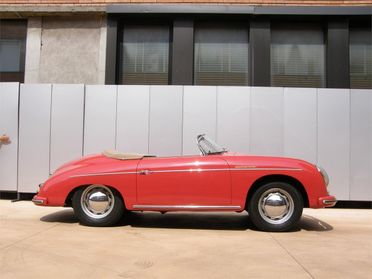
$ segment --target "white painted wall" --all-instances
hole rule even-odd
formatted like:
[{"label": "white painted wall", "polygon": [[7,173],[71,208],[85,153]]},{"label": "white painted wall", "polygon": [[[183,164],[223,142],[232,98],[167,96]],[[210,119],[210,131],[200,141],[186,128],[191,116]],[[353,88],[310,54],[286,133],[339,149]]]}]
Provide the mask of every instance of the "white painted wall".
[{"label": "white painted wall", "polygon": [[0,83],[0,135],[6,134],[11,139],[9,144],[0,144],[0,190],[7,191],[17,191],[17,185],[18,141],[18,111],[19,89],[19,83]]},{"label": "white painted wall", "polygon": [[52,173],[61,165],[68,161],[79,158],[83,155],[84,107],[84,85],[77,85],[55,84],[52,88],[51,115],[50,150],[50,173]]},{"label": "white painted wall", "polygon": [[[18,90],[18,83],[0,83],[0,133],[8,133],[12,140],[11,144],[0,147],[0,165],[5,159],[7,168],[0,168],[0,190],[17,190],[21,192],[34,192],[42,181],[63,162],[85,154],[97,153],[106,149],[155,154],[159,156],[174,156],[182,154],[198,154],[195,139],[197,134],[206,133],[222,145],[237,152],[261,155],[276,155],[300,158],[323,166],[329,173],[331,179],[330,190],[339,200],[372,200],[372,90],[318,89],[292,88],[181,86],[130,86],[22,84]],[[18,111],[18,93],[20,105],[19,134],[17,136]]]},{"label": "white painted wall", "polygon": [[117,86],[109,85],[86,85],[85,102],[85,114],[84,137],[84,155],[86,155],[100,152],[107,149],[115,149],[116,145],[116,134],[117,102]]},{"label": "white painted wall", "polygon": [[19,138],[19,150],[18,173],[18,192],[36,192],[39,184],[46,180],[49,176],[50,162],[50,149],[51,97],[51,84],[21,84],[20,89]]}]

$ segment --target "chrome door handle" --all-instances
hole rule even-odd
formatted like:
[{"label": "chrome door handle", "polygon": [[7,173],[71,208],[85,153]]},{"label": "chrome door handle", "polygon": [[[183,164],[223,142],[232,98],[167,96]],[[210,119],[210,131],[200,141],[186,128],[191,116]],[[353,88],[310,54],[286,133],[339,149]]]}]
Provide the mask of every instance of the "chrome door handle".
[{"label": "chrome door handle", "polygon": [[151,173],[151,171],[149,170],[140,170],[139,173],[141,175],[147,175]]}]

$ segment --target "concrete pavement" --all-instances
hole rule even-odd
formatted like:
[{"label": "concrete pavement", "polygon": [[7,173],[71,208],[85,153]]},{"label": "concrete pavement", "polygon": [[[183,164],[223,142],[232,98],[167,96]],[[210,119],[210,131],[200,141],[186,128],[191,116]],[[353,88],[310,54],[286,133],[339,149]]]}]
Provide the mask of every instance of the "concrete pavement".
[{"label": "concrete pavement", "polygon": [[372,270],[372,210],[364,209],[306,209],[298,227],[291,232],[281,233],[267,233],[254,230],[246,213],[169,213],[162,215],[158,213],[132,213],[117,226],[110,228],[93,228],[80,225],[75,218],[71,209],[37,207],[27,201],[12,203],[6,200],[0,200],[0,278],[7,278],[200,278],[371,278]]}]

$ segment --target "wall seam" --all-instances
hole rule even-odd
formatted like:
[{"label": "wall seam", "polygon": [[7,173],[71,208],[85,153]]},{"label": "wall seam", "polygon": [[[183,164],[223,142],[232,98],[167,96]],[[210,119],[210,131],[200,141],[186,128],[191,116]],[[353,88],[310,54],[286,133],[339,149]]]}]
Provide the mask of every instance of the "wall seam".
[{"label": "wall seam", "polygon": [[348,89],[349,101],[349,155],[348,153],[349,157],[349,186],[348,197],[350,201],[351,195],[351,160],[351,125],[351,116],[352,112],[351,99],[351,89]]},{"label": "wall seam", "polygon": [[319,162],[319,114],[319,90],[320,89],[316,88],[316,163],[318,166]]},{"label": "wall seam", "polygon": [[115,136],[114,134],[115,138],[115,140],[114,145],[116,150],[117,148],[117,131],[118,115],[118,87],[117,85],[113,85],[115,86],[116,99],[115,110]]},{"label": "wall seam", "polygon": [[148,135],[147,150],[148,155],[150,152],[150,138],[151,122],[151,116],[150,118],[151,112],[151,86],[148,86],[148,125],[147,123],[148,131]]},{"label": "wall seam", "polygon": [[16,179],[16,183],[17,199],[21,198],[18,190],[19,188],[19,169],[20,155],[19,157],[20,152],[19,151],[20,147],[20,143],[19,141],[20,137],[19,132],[20,134],[20,113],[21,109],[20,108],[20,103],[21,95],[20,93],[22,84],[18,83],[18,110],[17,115],[18,113],[17,126],[17,162]]},{"label": "wall seam", "polygon": [[219,94],[219,87],[216,86],[215,88],[216,96],[216,101],[215,110],[216,108],[215,117],[216,118],[215,125],[215,140],[217,143],[219,139],[218,138],[218,110]]},{"label": "wall seam", "polygon": [[53,99],[53,95],[54,85],[52,84],[50,84],[50,101],[49,118],[49,122],[50,120],[49,127],[49,176],[51,173],[51,158],[52,154],[51,150],[52,150],[51,146],[52,140],[51,142],[52,132],[52,113]]},{"label": "wall seam", "polygon": [[182,86],[182,113],[181,118],[182,116],[181,121],[181,155],[183,155],[184,151],[184,144],[183,146],[184,142],[184,92],[185,86]]}]

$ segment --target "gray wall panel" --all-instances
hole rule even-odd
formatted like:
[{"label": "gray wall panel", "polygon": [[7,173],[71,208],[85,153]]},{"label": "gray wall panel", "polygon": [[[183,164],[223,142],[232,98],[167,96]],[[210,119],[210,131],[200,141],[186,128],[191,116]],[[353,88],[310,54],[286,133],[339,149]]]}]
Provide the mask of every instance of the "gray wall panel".
[{"label": "gray wall panel", "polygon": [[100,153],[104,150],[111,149],[115,149],[116,127],[116,116],[117,86],[113,85],[86,85],[85,104],[85,121],[84,144],[84,154]]},{"label": "gray wall panel", "polygon": [[259,155],[273,155],[278,156],[283,155],[283,88],[270,87],[272,88],[264,87],[251,87],[251,103],[250,146],[250,152]]},{"label": "gray wall panel", "polygon": [[51,84],[21,84],[20,92],[19,147],[19,155],[18,192],[36,192],[39,184],[45,181],[49,177],[50,157],[50,121],[51,99]]},{"label": "gray wall panel", "polygon": [[372,90],[351,90],[351,131],[350,144],[351,148],[350,165],[351,172],[350,183],[350,200],[372,200]]},{"label": "gray wall panel", "polygon": [[150,86],[150,118],[149,153],[160,156],[172,156],[181,155],[182,151],[182,131],[183,109],[183,86]]},{"label": "gray wall panel", "polygon": [[300,158],[316,164],[317,156],[317,89],[309,88],[284,88],[284,156],[291,157]]},{"label": "gray wall panel", "polygon": [[340,200],[349,200],[350,168],[350,90],[346,89],[318,89],[318,164],[325,168],[330,177],[330,184],[329,188],[331,193],[335,195]]},{"label": "gray wall panel", "polygon": [[76,159],[82,156],[83,148],[83,130],[84,108],[84,85],[80,84],[73,85],[63,84],[56,84],[52,86],[51,128],[50,162],[50,173],[54,172],[59,166],[71,160]]},{"label": "gray wall panel", "polygon": [[250,114],[250,87],[217,87],[217,133],[216,142],[231,151],[245,153],[249,153],[249,140],[250,136],[249,132]]},{"label": "gray wall panel", "polygon": [[216,86],[184,86],[184,107],[183,142],[183,154],[187,155],[194,154],[200,154],[196,144],[196,135],[206,133],[210,138],[215,139],[216,137]]},{"label": "gray wall panel", "polygon": [[[331,180],[329,190],[340,200],[372,200],[372,90],[353,90],[343,89],[320,89],[252,87],[174,86],[88,86],[76,85],[22,84],[19,90],[17,83],[0,83],[0,134],[5,133],[11,137],[11,144],[0,146],[0,191],[17,190],[21,192],[36,192],[38,184],[44,181],[60,164],[85,154],[98,153],[106,149],[117,149],[127,152],[154,153],[159,156],[199,154],[195,140],[198,134],[205,133],[222,145],[233,151],[262,155],[280,155],[299,158],[321,165],[328,171]],[[17,135],[18,111],[19,109],[19,135]]]},{"label": "gray wall panel", "polygon": [[134,152],[148,154],[149,122],[149,94],[150,86],[124,85],[122,86],[118,86],[117,120],[117,128],[116,149],[125,152]]},{"label": "gray wall panel", "polygon": [[0,191],[17,191],[17,167],[18,145],[18,113],[19,83],[0,83],[0,135],[6,134],[11,139],[9,144],[0,144]]}]

